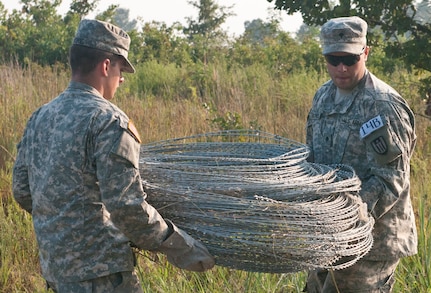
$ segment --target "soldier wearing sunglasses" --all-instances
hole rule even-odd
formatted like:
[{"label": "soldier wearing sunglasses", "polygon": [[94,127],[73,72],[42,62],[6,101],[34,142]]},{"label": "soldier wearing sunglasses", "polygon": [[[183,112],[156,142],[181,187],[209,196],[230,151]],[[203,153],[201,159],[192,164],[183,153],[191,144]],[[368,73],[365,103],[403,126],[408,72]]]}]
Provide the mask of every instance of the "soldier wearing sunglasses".
[{"label": "soldier wearing sunglasses", "polygon": [[367,23],[359,17],[343,17],[330,20],[321,27],[322,47],[330,79],[317,90],[307,120],[307,143],[310,148],[310,161],[326,164],[346,164],[352,166],[361,180],[361,188],[359,195],[367,207],[368,211],[375,219],[375,225],[373,231],[374,244],[370,251],[352,266],[337,271],[318,269],[309,272],[305,292],[332,292],[392,292],[395,281],[394,274],[400,258],[417,254],[417,234],[410,196],[410,161],[416,142],[414,115],[405,100],[392,88],[367,70],[366,63],[370,50],[366,42]]}]

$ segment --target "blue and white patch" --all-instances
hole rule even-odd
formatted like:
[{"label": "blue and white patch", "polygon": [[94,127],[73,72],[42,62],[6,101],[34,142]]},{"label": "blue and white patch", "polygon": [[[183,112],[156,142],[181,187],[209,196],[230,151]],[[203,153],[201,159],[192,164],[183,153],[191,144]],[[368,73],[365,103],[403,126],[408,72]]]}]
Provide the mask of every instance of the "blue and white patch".
[{"label": "blue and white patch", "polygon": [[360,129],[360,138],[362,139],[366,137],[375,131],[383,127],[384,127],[384,122],[381,116],[379,115],[371,119],[362,125]]}]

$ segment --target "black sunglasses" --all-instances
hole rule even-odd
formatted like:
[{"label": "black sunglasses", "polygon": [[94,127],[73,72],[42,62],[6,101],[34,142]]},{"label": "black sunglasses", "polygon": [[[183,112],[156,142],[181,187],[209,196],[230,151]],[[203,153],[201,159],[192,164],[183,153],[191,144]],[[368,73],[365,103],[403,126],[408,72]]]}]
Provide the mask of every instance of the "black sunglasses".
[{"label": "black sunglasses", "polygon": [[362,54],[358,55],[352,55],[340,56],[328,55],[324,55],[325,58],[327,62],[333,66],[337,66],[341,63],[342,63],[347,66],[351,66],[357,63],[360,59],[360,57]]}]

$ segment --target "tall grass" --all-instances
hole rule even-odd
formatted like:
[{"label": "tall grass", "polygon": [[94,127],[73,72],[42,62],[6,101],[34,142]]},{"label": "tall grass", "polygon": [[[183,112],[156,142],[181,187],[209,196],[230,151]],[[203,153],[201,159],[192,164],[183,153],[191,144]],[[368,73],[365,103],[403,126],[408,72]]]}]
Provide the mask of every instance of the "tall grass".
[{"label": "tall grass", "polygon": [[[120,106],[135,122],[145,143],[158,140],[229,128],[254,128],[274,133],[300,141],[304,141],[306,116],[315,90],[329,77],[313,72],[297,72],[293,74],[275,76],[261,65],[242,67],[238,65],[213,64],[198,68],[180,68],[173,66],[162,66],[156,63],[145,63],[138,66],[136,75],[126,75],[126,81],[119,90],[113,102]],[[40,273],[35,239],[30,215],[19,208],[11,196],[11,170],[16,152],[15,146],[21,136],[27,120],[34,110],[60,93],[68,84],[68,72],[36,66],[24,69],[14,64],[0,67],[0,204],[0,292],[45,292],[45,285]],[[144,252],[138,258],[138,272],[146,292],[301,292],[305,281],[305,273],[283,274],[254,273],[219,267],[202,274],[179,270],[171,266],[163,256]],[[431,130],[430,120],[418,115],[417,123],[418,143],[412,163],[412,194],[419,235],[419,253],[415,256],[403,259],[397,273],[396,292],[430,292],[430,269],[431,233],[429,224],[430,216],[430,188],[429,177],[431,170],[430,158],[431,142],[428,138]],[[414,76],[399,71],[393,75],[384,77],[406,97],[414,109],[421,110],[421,98],[416,93]],[[157,73],[151,77],[151,70]]]}]

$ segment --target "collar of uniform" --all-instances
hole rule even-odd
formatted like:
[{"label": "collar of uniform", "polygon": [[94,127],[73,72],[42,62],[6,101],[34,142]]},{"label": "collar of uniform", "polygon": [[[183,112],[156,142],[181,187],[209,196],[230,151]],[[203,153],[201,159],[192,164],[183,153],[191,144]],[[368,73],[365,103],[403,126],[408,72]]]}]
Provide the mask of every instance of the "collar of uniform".
[{"label": "collar of uniform", "polygon": [[74,81],[70,81],[67,90],[75,91],[79,90],[80,91],[84,91],[89,93],[90,94],[95,95],[99,97],[103,98],[99,91],[98,91],[93,87],[87,84],[79,82]]}]

